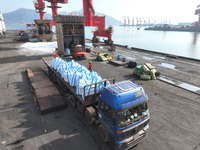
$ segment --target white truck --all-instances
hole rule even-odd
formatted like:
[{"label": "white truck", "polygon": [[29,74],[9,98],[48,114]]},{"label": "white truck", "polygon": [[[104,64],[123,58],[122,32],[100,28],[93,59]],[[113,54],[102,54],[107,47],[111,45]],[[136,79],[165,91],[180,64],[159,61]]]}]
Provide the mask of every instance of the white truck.
[{"label": "white truck", "polygon": [[6,29],[3,16],[1,12],[0,13],[0,38],[5,38]]}]

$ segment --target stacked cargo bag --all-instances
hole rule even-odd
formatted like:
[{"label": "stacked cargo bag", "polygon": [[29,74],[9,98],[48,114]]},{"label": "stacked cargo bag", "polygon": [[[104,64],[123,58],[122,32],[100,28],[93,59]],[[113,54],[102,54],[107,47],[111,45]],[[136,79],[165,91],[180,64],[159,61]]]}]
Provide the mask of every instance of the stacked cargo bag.
[{"label": "stacked cargo bag", "polygon": [[145,64],[141,66],[141,65],[136,66],[133,72],[133,74],[138,74],[136,75],[140,76],[141,79],[146,80],[152,80],[150,79],[154,80],[156,79],[156,75],[155,75],[157,71],[156,70],[154,66],[153,66],[149,63],[145,63]]},{"label": "stacked cargo bag", "polygon": [[157,72],[156,69],[152,69],[150,72],[151,78],[152,80],[156,80],[156,76],[155,73]]},{"label": "stacked cargo bag", "polygon": [[151,80],[151,75],[144,73],[140,75],[140,78],[144,80]]},{"label": "stacked cargo bag", "polygon": [[[86,87],[85,89],[85,93],[84,94],[84,89],[85,85],[96,83],[102,81],[106,79],[102,79],[98,73],[94,71],[91,71],[91,72],[84,66],[82,66],[73,60],[72,60],[69,62],[68,63],[62,59],[58,57],[52,61],[52,67],[60,73],[65,82],[69,83],[72,86],[76,86],[76,94],[81,95],[84,100],[84,96],[87,96],[95,93],[95,85],[91,85]],[[102,91],[104,84],[101,83],[96,85],[96,93]],[[107,80],[106,85],[110,85],[110,84]]]},{"label": "stacked cargo bag", "polygon": [[141,79],[146,80],[151,80],[150,72],[149,68],[145,65],[142,65],[143,72],[140,76]]},{"label": "stacked cargo bag", "polygon": [[60,68],[60,66],[64,65],[65,61],[63,60],[59,60],[57,64],[56,65],[56,69],[57,73]]},{"label": "stacked cargo bag", "polygon": [[81,77],[86,76],[85,72],[83,70],[82,66],[80,67],[75,71],[71,80],[70,83],[71,86],[76,86],[76,83],[80,77],[83,78]]},{"label": "stacked cargo bag", "polygon": [[[76,81],[78,81],[76,84],[76,93],[77,95],[81,95],[84,100],[84,95],[85,97],[84,92],[84,86],[88,84],[92,84],[91,83],[87,78],[80,78]],[[86,88],[85,90],[87,90]]]},{"label": "stacked cargo bag", "polygon": [[65,61],[61,63],[58,68],[58,72],[62,75],[62,72],[66,70],[67,66],[67,61],[66,63]]},{"label": "stacked cargo bag", "polygon": [[150,75],[152,80],[155,80],[156,79],[155,72],[156,74],[156,70],[154,66],[153,67],[150,63],[146,63],[142,66],[144,66],[148,67],[149,71],[149,75]]},{"label": "stacked cargo bag", "polygon": [[138,67],[137,65],[135,69],[137,70],[137,75],[139,75],[139,76],[143,73],[143,69],[141,65],[138,65]]},{"label": "stacked cargo bag", "polygon": [[143,64],[149,68],[149,70],[155,69],[156,68],[149,63],[148,63]]},{"label": "stacked cargo bag", "polygon": [[61,73],[61,77],[64,78],[65,71],[66,72],[67,72],[69,68],[68,64],[66,64],[66,67],[62,69]]},{"label": "stacked cargo bag", "polygon": [[57,57],[53,59],[55,60],[52,61],[52,68],[56,70],[57,70],[58,64],[62,61],[63,61],[61,58]]},{"label": "stacked cargo bag", "polygon": [[[104,82],[102,83],[100,83],[96,85],[97,87],[96,92],[102,92],[102,91],[105,86],[109,86],[110,84],[110,82],[108,80],[105,85]],[[103,79],[98,82],[105,81],[107,79]]]},{"label": "stacked cargo bag", "polygon": [[64,80],[69,83],[70,83],[70,79],[71,79],[73,75],[73,72],[69,67],[66,72],[65,72],[63,76],[64,76]]}]

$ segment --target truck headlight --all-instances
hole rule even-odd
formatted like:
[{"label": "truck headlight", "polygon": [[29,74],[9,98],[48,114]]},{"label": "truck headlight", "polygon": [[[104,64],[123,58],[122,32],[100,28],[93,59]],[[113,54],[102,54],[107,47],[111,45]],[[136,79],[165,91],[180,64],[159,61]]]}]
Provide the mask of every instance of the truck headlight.
[{"label": "truck headlight", "polygon": [[118,149],[123,149],[124,148],[124,144],[122,143],[123,144],[118,144]]}]

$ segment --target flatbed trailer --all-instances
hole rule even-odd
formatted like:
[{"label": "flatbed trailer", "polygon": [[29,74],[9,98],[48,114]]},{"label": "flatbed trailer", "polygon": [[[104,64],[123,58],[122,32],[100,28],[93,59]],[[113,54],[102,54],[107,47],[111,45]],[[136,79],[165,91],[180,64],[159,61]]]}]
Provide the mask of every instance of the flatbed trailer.
[{"label": "flatbed trailer", "polygon": [[[76,102],[80,103],[85,107],[92,105],[97,103],[99,99],[99,97],[101,93],[99,92],[96,93],[96,85],[103,83],[105,88],[106,85],[106,82],[111,81],[112,81],[112,85],[113,83],[114,85],[115,81],[113,78],[109,79],[99,82],[91,84],[85,85],[84,88],[84,97],[83,99],[81,95],[77,95],[76,92],[76,88],[71,86],[70,85],[70,84],[64,81],[64,80],[58,72],[51,67],[51,63],[53,59],[48,57],[43,57],[42,59],[46,65],[48,69],[48,72],[52,81],[59,83],[59,84],[62,88],[67,89],[69,95],[72,103],[73,107],[76,107]],[[90,95],[85,96],[85,91],[86,87],[92,86],[93,84],[95,87],[95,93]]]}]

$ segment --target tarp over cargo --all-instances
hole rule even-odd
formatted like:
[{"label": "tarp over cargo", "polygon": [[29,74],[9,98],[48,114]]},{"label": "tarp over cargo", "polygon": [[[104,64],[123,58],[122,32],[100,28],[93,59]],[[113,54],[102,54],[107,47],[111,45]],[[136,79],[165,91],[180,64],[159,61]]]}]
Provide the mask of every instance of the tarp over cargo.
[{"label": "tarp over cargo", "polygon": [[160,74],[156,73],[157,71],[154,66],[153,66],[149,63],[145,63],[144,65],[140,65],[136,66],[133,72],[133,74],[138,74],[136,75],[140,76],[141,79],[148,80],[152,80],[150,79],[154,80],[156,79],[156,75],[157,76]]},{"label": "tarp over cargo", "polygon": [[107,53],[100,53],[97,55],[97,59],[101,61],[107,61],[112,60],[112,58],[111,54]]}]

